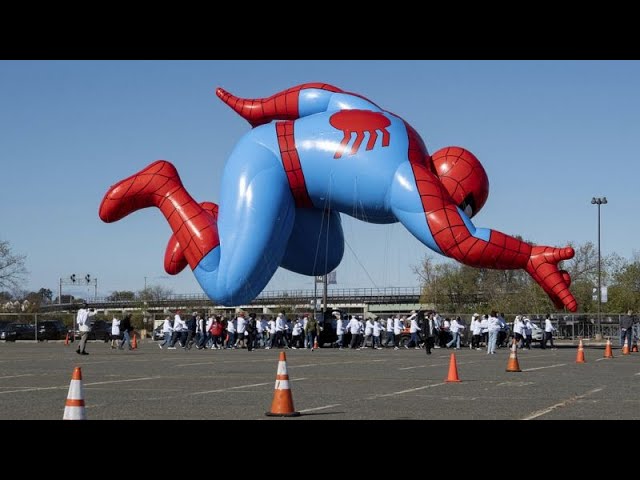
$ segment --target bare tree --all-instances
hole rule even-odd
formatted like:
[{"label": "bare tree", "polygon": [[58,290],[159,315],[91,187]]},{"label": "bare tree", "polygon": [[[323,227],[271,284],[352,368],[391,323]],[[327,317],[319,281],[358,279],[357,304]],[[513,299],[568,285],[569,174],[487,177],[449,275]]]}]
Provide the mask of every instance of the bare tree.
[{"label": "bare tree", "polygon": [[24,277],[28,272],[26,269],[25,264],[26,256],[14,254],[11,249],[10,245],[8,241],[0,241],[0,288],[13,289],[18,289],[24,281]]}]

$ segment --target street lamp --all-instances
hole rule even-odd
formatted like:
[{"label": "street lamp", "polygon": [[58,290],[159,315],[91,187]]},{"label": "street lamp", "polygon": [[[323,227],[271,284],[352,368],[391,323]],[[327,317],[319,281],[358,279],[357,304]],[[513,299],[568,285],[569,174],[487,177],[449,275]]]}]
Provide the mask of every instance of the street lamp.
[{"label": "street lamp", "polygon": [[591,204],[597,205],[598,209],[598,274],[598,285],[597,296],[598,302],[597,329],[600,334],[602,334],[600,313],[601,311],[601,252],[600,239],[601,235],[600,220],[600,206],[607,203],[607,197],[592,197]]}]

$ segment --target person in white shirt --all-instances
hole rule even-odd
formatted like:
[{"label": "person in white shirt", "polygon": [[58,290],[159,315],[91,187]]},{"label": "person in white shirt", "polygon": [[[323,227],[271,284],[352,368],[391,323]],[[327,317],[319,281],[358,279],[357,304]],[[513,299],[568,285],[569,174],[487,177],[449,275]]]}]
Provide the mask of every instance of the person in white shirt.
[{"label": "person in white shirt", "polygon": [[488,333],[487,354],[495,354],[496,345],[498,336],[498,332],[500,331],[500,323],[497,317],[497,313],[493,310],[487,321],[488,325]]},{"label": "person in white shirt", "polygon": [[388,348],[390,342],[395,345],[395,339],[393,323],[393,318],[389,316],[386,320],[385,324],[386,328],[385,337],[385,341],[384,346]]},{"label": "person in white shirt", "polygon": [[89,321],[88,322],[89,317],[94,316],[96,313],[95,309],[89,309],[87,303],[85,302],[82,307],[78,310],[76,318],[77,325],[81,335],[80,343],[76,352],[82,355],[89,355],[86,351],[86,344],[91,327]]},{"label": "person in white shirt", "polygon": [[[186,334],[186,326],[185,322],[181,319],[180,312],[181,311],[177,311],[174,317],[173,331],[170,343],[168,349],[176,349],[175,344],[179,341],[181,347],[184,347],[184,344],[182,342],[182,333],[184,330]],[[186,335],[185,338],[186,341]]]},{"label": "person in white shirt", "polygon": [[227,349],[231,349],[235,348],[236,332],[236,317],[230,318],[227,322],[227,339],[225,347]]},{"label": "person in white shirt", "polygon": [[486,315],[483,315],[480,325],[481,327],[481,331],[482,341],[486,344],[484,345],[488,345],[488,320],[489,316],[485,314]]},{"label": "person in white shirt", "polygon": [[524,348],[524,323],[520,315],[516,315],[514,321],[513,328],[514,336],[517,348]]},{"label": "person in white shirt", "polygon": [[336,329],[337,341],[336,343],[339,349],[343,349],[344,345],[343,340],[345,331],[344,322],[340,313],[341,312],[334,312],[333,314],[336,318]]},{"label": "person in white shirt", "polygon": [[448,348],[455,344],[455,349],[460,349],[461,340],[460,335],[460,331],[464,330],[464,326],[459,320],[459,316],[451,321],[450,326],[450,331],[452,335],[451,341],[446,344],[447,349]]},{"label": "person in white shirt", "polygon": [[480,350],[480,342],[482,335],[481,336],[482,329],[479,314],[474,313],[472,317],[470,329],[471,329],[472,338],[471,347],[473,349]]},{"label": "person in white shirt", "polygon": [[532,341],[533,325],[529,318],[525,317],[523,321],[523,334],[525,341],[525,348],[529,350],[530,350]]},{"label": "person in white shirt", "polygon": [[398,350],[399,348],[398,344],[401,337],[400,337],[404,328],[404,324],[402,320],[399,316],[400,315],[396,315],[393,320],[393,325],[394,325],[393,329],[394,337],[394,350]]},{"label": "person in white shirt", "polygon": [[[289,348],[289,346],[285,335],[286,323],[286,319],[284,314],[285,313],[281,312],[277,314],[276,320],[275,345],[278,347],[284,346],[285,348]],[[274,345],[272,342],[272,348]]]},{"label": "person in white shirt", "polygon": [[245,317],[245,312],[241,311],[238,315],[236,319],[236,334],[237,332],[236,340],[234,346],[237,348],[242,348],[246,346],[245,337],[245,329],[247,321]]},{"label": "person in white shirt", "polygon": [[303,321],[297,316],[292,328],[292,349],[303,348],[304,344],[302,341]]},{"label": "person in white shirt", "polygon": [[356,349],[359,343],[359,338],[360,324],[358,320],[355,316],[350,316],[350,318],[346,328],[351,334],[350,349]]},{"label": "person in white shirt", "polygon": [[381,322],[376,318],[373,322],[373,348],[378,349],[382,349],[381,342],[381,333],[384,329],[384,327],[382,327]]},{"label": "person in white shirt", "polygon": [[269,349],[275,346],[276,346],[276,321],[274,320],[272,316],[268,322],[268,327],[267,327],[269,335],[269,343],[265,348],[265,349]]},{"label": "person in white shirt", "polygon": [[164,341],[163,342],[158,344],[160,349],[163,349],[164,345],[170,345],[173,329],[170,318],[168,315],[164,320],[162,329],[164,337]]},{"label": "person in white shirt", "polygon": [[265,346],[264,337],[265,330],[267,326],[267,321],[262,314],[256,322],[256,348],[263,347]]},{"label": "person in white shirt", "polygon": [[113,349],[117,348],[117,343],[119,339],[120,331],[119,324],[120,326],[120,320],[115,317],[114,316],[112,320],[111,335],[111,349]]},{"label": "person in white shirt", "polygon": [[410,348],[412,344],[415,349],[419,349],[419,341],[420,341],[418,332],[422,330],[420,327],[417,320],[417,313],[414,309],[408,319],[410,322],[410,333],[411,335],[410,340],[404,348]]},{"label": "person in white shirt", "polygon": [[367,319],[365,323],[364,342],[363,340],[362,348],[366,348],[367,346],[367,342],[369,342],[371,346],[371,348],[374,348],[373,339],[372,341],[373,329],[373,322],[371,319]]},{"label": "person in white shirt", "polygon": [[546,348],[547,342],[550,342],[551,349],[555,349],[553,341],[553,332],[556,330],[552,323],[549,314],[546,313],[544,331],[545,329],[543,341],[541,346],[542,350]]}]

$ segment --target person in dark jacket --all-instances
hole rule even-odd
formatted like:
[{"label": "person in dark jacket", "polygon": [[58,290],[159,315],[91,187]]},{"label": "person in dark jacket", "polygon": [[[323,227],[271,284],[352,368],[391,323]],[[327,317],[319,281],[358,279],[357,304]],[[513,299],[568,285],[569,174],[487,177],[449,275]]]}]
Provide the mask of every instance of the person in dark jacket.
[{"label": "person in dark jacket", "polygon": [[130,351],[132,348],[131,343],[131,339],[130,335],[133,330],[133,326],[131,324],[131,314],[127,314],[120,323],[120,329],[122,333],[122,339],[120,344],[118,348],[122,350],[124,349],[124,344],[126,343]]},{"label": "person in dark jacket", "polygon": [[197,313],[193,312],[190,318],[185,322],[187,329],[187,336],[183,349],[187,350],[191,349],[192,345],[193,345],[196,332],[197,320]]},{"label": "person in dark jacket", "polygon": [[419,309],[418,314],[418,323],[420,327],[424,342],[427,356],[431,354],[431,351],[435,344],[435,338],[436,332],[434,320],[432,314],[425,315],[423,311]]},{"label": "person in dark jacket", "polygon": [[252,351],[254,349],[254,345],[256,332],[256,313],[249,313],[249,319],[245,326],[245,337],[248,351]]},{"label": "person in dark jacket", "polygon": [[627,315],[623,315],[620,320],[620,344],[622,348],[626,340],[629,349],[631,349],[633,340],[633,311],[628,309]]}]

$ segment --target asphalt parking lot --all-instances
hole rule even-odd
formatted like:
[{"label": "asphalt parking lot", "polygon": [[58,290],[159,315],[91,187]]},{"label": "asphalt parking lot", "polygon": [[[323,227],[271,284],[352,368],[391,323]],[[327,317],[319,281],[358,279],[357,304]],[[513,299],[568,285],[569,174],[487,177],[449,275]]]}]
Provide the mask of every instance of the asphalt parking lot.
[{"label": "asphalt parking lot", "polygon": [[276,421],[332,420],[451,419],[525,419],[530,420],[575,419],[640,419],[640,353],[622,356],[619,349],[614,349],[614,359],[603,359],[604,347],[585,348],[586,364],[576,364],[576,347],[518,352],[521,373],[506,373],[509,351],[503,348],[490,357],[484,351],[460,350],[455,352],[460,383],[445,383],[452,351],[440,349],[427,357],[424,350],[286,350],[288,372],[295,409],[302,414],[296,419],[283,419],[264,416],[271,409],[279,350],[186,351],[182,350],[160,350],[154,342],[144,340],[136,351],[110,350],[108,343],[88,343],[89,356],[77,356],[74,345],[64,346],[62,342],[34,343],[28,342],[0,343],[0,419],[61,419],[74,366],[81,366],[87,418],[99,420],[190,419],[246,419]]}]

